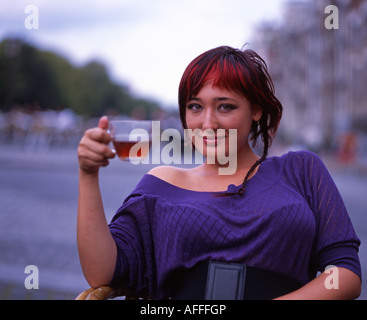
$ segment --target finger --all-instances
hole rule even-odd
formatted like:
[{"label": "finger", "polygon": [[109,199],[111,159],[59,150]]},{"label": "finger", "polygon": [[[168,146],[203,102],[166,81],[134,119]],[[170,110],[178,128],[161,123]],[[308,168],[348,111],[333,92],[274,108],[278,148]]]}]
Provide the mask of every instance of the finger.
[{"label": "finger", "polygon": [[109,124],[108,117],[106,116],[102,116],[99,120],[98,127],[104,130],[107,130],[109,126]]},{"label": "finger", "polygon": [[80,164],[80,168],[85,171],[88,172],[93,172],[91,173],[97,172],[100,167],[105,167],[109,164],[108,160],[98,161],[87,159],[86,159],[81,163]]},{"label": "finger", "polygon": [[91,169],[94,170],[101,166],[107,166],[109,163],[108,159],[100,154],[99,154],[87,149],[86,149],[79,152],[79,164],[81,168]]},{"label": "finger", "polygon": [[105,167],[109,165],[109,161],[107,160],[106,160],[100,165],[103,167]]},{"label": "finger", "polygon": [[90,140],[83,144],[82,146],[84,146],[85,150],[89,156],[93,159],[101,160],[103,158],[111,158],[115,157],[115,154],[108,145],[99,142],[91,139]]},{"label": "finger", "polygon": [[111,140],[111,138],[110,134],[106,131],[98,127],[97,128],[93,128],[88,130],[87,129],[86,136],[92,140],[98,141],[104,143],[104,144],[108,144]]}]

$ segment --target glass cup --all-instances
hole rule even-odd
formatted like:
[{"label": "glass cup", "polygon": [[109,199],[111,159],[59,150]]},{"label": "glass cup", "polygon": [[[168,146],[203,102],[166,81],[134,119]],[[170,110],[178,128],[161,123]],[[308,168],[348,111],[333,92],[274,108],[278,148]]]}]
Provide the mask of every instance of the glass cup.
[{"label": "glass cup", "polygon": [[112,120],[109,124],[109,129],[111,136],[113,145],[116,153],[120,160],[125,161],[130,161],[132,162],[144,159],[149,153],[151,143],[152,129],[152,121],[124,120]]}]

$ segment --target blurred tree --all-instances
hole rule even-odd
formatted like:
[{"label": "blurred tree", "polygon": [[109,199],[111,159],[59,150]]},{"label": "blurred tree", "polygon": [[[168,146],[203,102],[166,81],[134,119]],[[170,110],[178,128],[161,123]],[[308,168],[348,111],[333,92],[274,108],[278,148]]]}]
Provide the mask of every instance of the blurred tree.
[{"label": "blurred tree", "polygon": [[148,117],[156,110],[161,108],[156,102],[132,96],[125,85],[119,85],[112,82],[104,65],[97,61],[93,61],[80,68],[73,66],[64,58],[54,53],[40,50],[20,40],[14,39],[6,39],[0,43],[0,110],[8,111],[16,104],[36,103],[43,109],[50,109],[69,108],[80,114],[96,116],[112,111],[116,114],[123,114],[129,116],[139,110],[139,114]]}]

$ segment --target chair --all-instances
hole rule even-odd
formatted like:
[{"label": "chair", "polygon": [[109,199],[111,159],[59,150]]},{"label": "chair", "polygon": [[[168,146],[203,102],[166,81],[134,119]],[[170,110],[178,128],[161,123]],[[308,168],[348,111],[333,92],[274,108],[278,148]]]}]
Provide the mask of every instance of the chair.
[{"label": "chair", "polygon": [[82,292],[77,296],[75,300],[105,300],[110,299],[116,297],[116,291],[114,288],[106,286],[100,286],[102,287],[94,288],[90,288]]},{"label": "chair", "polygon": [[124,300],[140,300],[151,299],[148,297],[138,297],[126,291],[117,290],[117,289],[107,286],[102,286],[100,287],[94,288],[90,288],[80,293],[75,299],[76,300],[105,300],[112,299],[118,297],[124,297]]}]

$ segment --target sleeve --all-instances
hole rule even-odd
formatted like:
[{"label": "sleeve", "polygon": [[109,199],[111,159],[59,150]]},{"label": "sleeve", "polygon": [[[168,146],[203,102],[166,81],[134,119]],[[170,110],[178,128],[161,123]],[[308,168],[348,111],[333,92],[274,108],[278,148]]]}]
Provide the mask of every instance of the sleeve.
[{"label": "sleeve", "polygon": [[154,272],[152,235],[148,201],[144,195],[132,195],[125,200],[112,219],[109,225],[110,231],[117,247],[117,260],[113,278],[110,285],[141,297],[146,296],[153,290],[153,274]]},{"label": "sleeve", "polygon": [[300,182],[305,197],[315,217],[316,225],[316,234],[313,246],[313,254],[311,258],[311,268],[317,271],[323,272],[327,266],[331,265],[346,268],[357,274],[361,279],[361,267],[358,255],[360,241],[356,234],[342,198],[330,174],[324,164],[318,156],[310,152],[295,153],[294,165],[299,175]]}]

